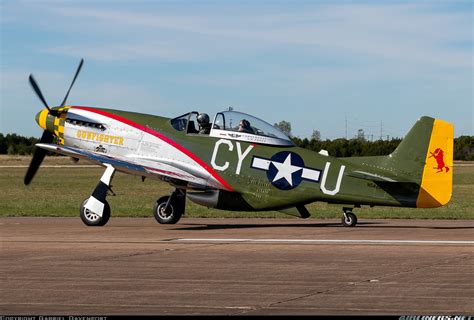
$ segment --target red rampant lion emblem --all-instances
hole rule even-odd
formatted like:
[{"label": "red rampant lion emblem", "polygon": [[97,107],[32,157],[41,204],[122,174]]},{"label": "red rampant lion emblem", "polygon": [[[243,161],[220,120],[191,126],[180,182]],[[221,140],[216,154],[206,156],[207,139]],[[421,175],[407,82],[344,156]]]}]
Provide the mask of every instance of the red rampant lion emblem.
[{"label": "red rampant lion emblem", "polygon": [[431,156],[428,158],[434,157],[437,163],[437,167],[435,167],[433,168],[438,170],[437,173],[442,172],[443,172],[443,169],[446,169],[445,173],[449,171],[449,167],[445,165],[444,158],[444,153],[442,149],[441,148],[437,148],[434,152],[430,152]]}]

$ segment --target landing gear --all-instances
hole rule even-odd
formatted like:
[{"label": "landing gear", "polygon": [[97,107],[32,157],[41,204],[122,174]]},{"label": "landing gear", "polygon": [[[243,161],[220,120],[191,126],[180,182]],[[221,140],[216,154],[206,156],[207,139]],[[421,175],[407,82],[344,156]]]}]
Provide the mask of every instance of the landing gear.
[{"label": "landing gear", "polygon": [[351,208],[343,208],[343,212],[344,212],[342,219],[342,222],[343,226],[348,227],[352,227],[356,226],[357,222],[357,216],[353,213]]},{"label": "landing gear", "polygon": [[108,202],[106,201],[106,197],[109,191],[113,193],[110,186],[111,181],[115,172],[115,168],[109,164],[105,164],[106,169],[99,182],[93,192],[91,196],[83,201],[80,207],[80,215],[82,222],[88,226],[104,226],[109,220],[111,211]]},{"label": "landing gear", "polygon": [[158,199],[155,204],[153,210],[154,216],[158,223],[163,224],[176,224],[184,213],[185,209],[186,191],[181,189],[177,189],[169,196],[165,196]]},{"label": "landing gear", "polygon": [[108,221],[110,217],[110,207],[107,201],[105,201],[104,206],[104,208],[101,217],[99,214],[95,213],[89,209],[85,208],[85,205],[89,199],[90,198],[86,198],[82,203],[80,207],[80,215],[82,222],[88,226],[104,226]]}]

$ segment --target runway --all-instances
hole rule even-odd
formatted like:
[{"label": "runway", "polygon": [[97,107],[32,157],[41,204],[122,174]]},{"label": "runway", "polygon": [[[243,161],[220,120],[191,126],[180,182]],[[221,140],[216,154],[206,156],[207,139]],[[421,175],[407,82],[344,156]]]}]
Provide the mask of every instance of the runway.
[{"label": "runway", "polygon": [[354,315],[366,314],[423,315],[474,315],[474,221],[406,220],[363,220],[354,228],[344,228],[336,220],[260,219],[183,219],[176,225],[158,225],[153,218],[111,218],[107,226],[100,228],[85,227],[79,218],[0,218],[1,262],[1,291],[0,314],[47,315],[111,315],[133,314],[142,315]]}]

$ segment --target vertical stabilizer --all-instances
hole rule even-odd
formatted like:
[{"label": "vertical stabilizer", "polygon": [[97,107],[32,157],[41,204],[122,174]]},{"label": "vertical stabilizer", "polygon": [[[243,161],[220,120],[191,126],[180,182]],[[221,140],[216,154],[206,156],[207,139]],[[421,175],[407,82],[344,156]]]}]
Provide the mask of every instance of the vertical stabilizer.
[{"label": "vertical stabilizer", "polygon": [[419,185],[419,190],[416,200],[416,207],[425,208],[431,208],[443,206],[449,202],[452,194],[453,162],[453,153],[454,127],[451,123],[425,116],[419,119],[405,137],[397,148],[381,163],[383,167],[402,177],[408,178]]},{"label": "vertical stabilizer", "polygon": [[454,128],[452,124],[435,118],[428,148],[425,160],[418,198],[415,206],[422,208],[429,208],[442,206],[446,204],[450,201],[452,193],[453,165],[453,150]]},{"label": "vertical stabilizer", "polygon": [[[450,123],[437,119],[424,116],[417,121],[397,147],[390,155],[386,156],[343,158],[347,162],[360,166],[369,172],[373,169],[374,177],[378,175],[387,177],[400,184],[385,185],[385,189],[393,196],[397,195],[397,199],[405,205],[422,208],[431,208],[443,206],[450,201],[452,193],[454,126]],[[400,194],[400,190],[406,190]],[[370,177],[363,177],[370,180]]]}]

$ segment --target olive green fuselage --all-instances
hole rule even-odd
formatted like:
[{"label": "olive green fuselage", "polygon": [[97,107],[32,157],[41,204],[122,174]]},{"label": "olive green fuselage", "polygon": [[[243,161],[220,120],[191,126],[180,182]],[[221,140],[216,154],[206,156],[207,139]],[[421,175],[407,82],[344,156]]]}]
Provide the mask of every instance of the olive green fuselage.
[{"label": "olive green fuselage", "polygon": [[[115,110],[95,109],[137,124],[171,140],[200,159],[228,184],[232,189],[220,191],[217,208],[229,210],[280,210],[319,201],[349,205],[415,206],[419,186],[415,183],[402,183],[374,181],[351,176],[353,172],[367,169],[363,162],[356,164],[346,159],[336,158],[294,146],[282,146],[268,145],[211,136],[206,134],[188,133],[176,130],[171,124],[170,119],[156,116]],[[110,127],[103,133],[115,137],[124,137],[123,147],[132,155],[137,152],[127,144],[127,130]],[[279,159],[275,158],[277,154],[281,155]],[[73,112],[74,106],[68,111]],[[137,141],[138,148],[141,141]],[[113,147],[120,148],[120,144]],[[68,144],[66,133],[66,145]]]}]

